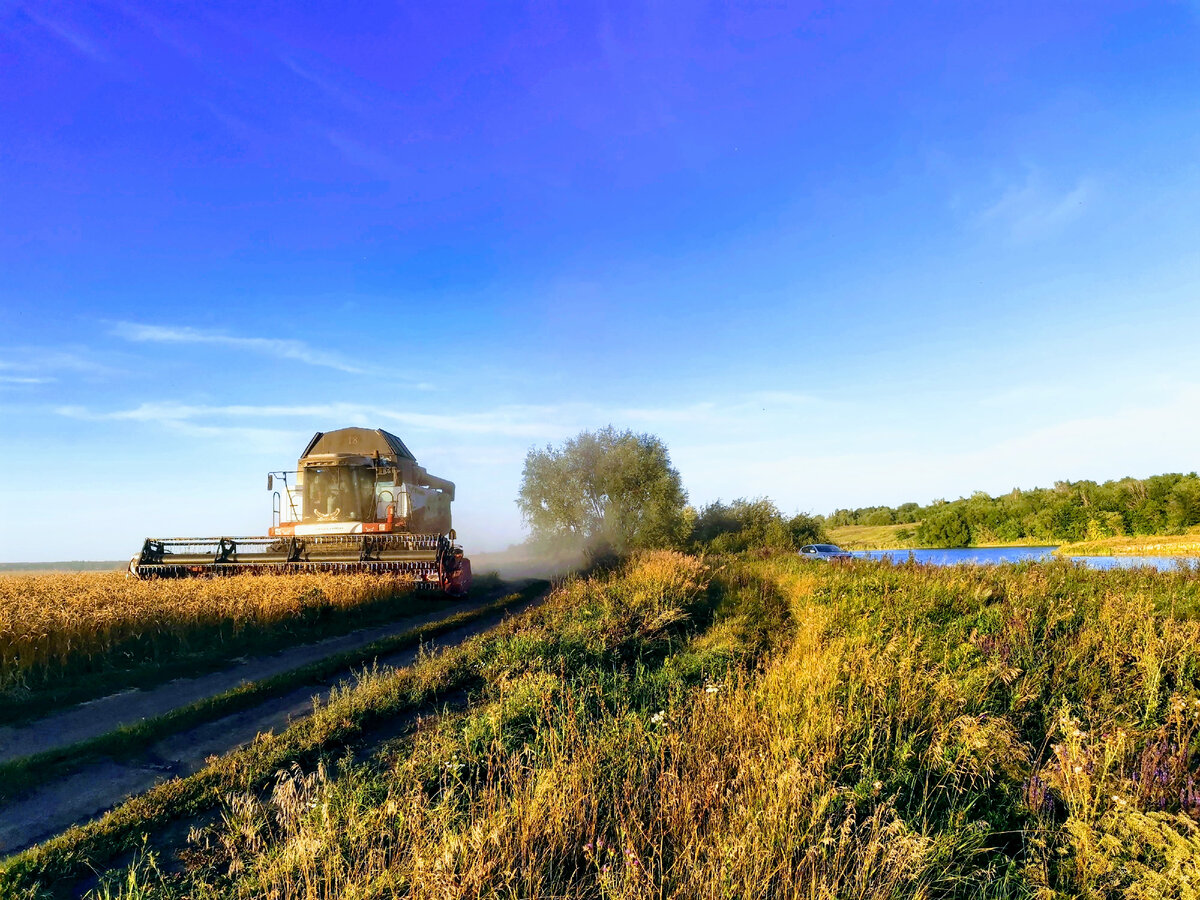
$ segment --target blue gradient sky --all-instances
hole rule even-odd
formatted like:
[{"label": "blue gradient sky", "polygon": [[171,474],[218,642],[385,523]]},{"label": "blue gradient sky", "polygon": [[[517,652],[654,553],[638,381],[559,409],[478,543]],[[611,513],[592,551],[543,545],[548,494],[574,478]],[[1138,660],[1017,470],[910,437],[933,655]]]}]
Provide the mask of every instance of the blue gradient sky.
[{"label": "blue gradient sky", "polygon": [[695,503],[768,494],[787,512],[948,497],[1077,479],[1195,470],[1200,449],[1200,7],[1193,3],[932,3],[766,6],[417,5],[355,10],[343,4],[0,4],[0,454],[0,560],[128,557],[146,534],[262,533],[270,515],[262,472],[291,465],[312,432],[353,424],[397,431],[431,471],[459,482],[456,523],[468,549],[497,549],[523,535],[514,499],[526,450],[609,422],[665,438]]}]

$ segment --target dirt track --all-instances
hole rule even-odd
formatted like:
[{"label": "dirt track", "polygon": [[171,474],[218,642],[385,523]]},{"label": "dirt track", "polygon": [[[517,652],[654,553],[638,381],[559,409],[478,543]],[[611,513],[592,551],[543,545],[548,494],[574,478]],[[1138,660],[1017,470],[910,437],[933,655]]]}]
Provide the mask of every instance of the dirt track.
[{"label": "dirt track", "polygon": [[[311,713],[314,699],[326,699],[334,688],[354,679],[350,671],[319,685],[309,684],[256,706],[167,736],[132,760],[101,760],[32,790],[0,808],[0,856],[14,853],[92,818],[164,780],[198,771],[209,756],[223,754],[251,741],[260,732],[285,728],[289,722]],[[244,662],[229,669],[198,678],[175,681],[148,691],[126,691],[29,724],[26,728],[0,731],[0,762],[82,740],[223,692],[240,684],[265,678],[480,605],[494,598],[494,594],[433,612]],[[531,600],[458,628],[426,643],[425,647],[446,647],[492,627],[505,616],[529,607]],[[412,648],[377,659],[379,668],[400,668],[411,663],[419,649]]]}]

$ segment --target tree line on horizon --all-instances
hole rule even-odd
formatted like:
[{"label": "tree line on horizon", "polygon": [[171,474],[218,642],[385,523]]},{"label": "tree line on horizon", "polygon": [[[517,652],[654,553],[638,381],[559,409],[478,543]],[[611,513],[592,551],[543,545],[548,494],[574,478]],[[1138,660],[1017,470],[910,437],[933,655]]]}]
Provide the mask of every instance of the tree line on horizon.
[{"label": "tree line on horizon", "polygon": [[1200,477],[1195,473],[1157,475],[1142,479],[1129,477],[1098,483],[1090,480],[1056,482],[1053,488],[1016,489],[995,497],[981,491],[953,501],[937,500],[925,506],[909,502],[896,507],[880,506],[837,510],[822,521],[830,527],[853,525],[914,525],[909,535],[921,546],[950,547],[1029,540],[1062,543],[1097,540],[1118,536],[1181,533],[1200,523]]}]

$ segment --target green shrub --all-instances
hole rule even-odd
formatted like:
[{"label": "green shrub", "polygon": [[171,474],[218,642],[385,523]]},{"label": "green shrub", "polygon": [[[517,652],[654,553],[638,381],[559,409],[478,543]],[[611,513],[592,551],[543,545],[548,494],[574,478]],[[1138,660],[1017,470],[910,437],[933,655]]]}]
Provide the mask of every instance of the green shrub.
[{"label": "green shrub", "polygon": [[944,509],[932,513],[917,527],[916,538],[919,544],[928,547],[956,548],[968,546],[971,542],[971,528],[964,515],[956,509]]}]

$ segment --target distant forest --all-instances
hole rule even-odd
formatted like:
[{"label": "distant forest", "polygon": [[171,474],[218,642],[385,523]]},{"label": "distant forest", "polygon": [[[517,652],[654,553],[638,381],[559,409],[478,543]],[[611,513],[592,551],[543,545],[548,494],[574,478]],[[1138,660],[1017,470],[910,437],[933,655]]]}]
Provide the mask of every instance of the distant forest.
[{"label": "distant forest", "polygon": [[996,497],[981,492],[953,501],[938,500],[926,506],[908,502],[899,506],[837,510],[825,519],[826,526],[914,524],[912,533],[899,535],[902,539],[913,537],[920,546],[950,547],[1029,540],[1057,543],[1094,540],[1115,536],[1180,533],[1200,523],[1200,477],[1194,472],[1187,474],[1164,474],[1143,479],[1125,478],[1100,484],[1092,481],[1056,482],[1053,488],[1017,489]]}]

